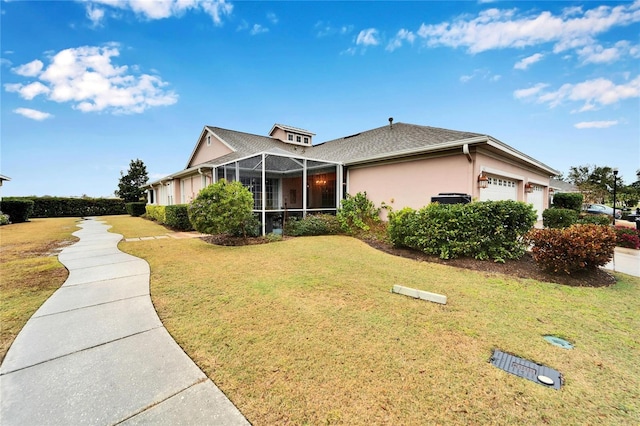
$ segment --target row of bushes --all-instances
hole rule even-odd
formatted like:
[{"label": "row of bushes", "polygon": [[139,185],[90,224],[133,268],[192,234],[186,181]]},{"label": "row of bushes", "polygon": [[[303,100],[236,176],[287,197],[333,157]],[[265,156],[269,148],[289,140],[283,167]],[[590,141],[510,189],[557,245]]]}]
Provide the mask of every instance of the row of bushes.
[{"label": "row of bushes", "polygon": [[188,205],[184,204],[178,205],[161,206],[157,205],[145,205],[146,217],[149,219],[157,222],[175,230],[186,231],[190,231],[194,229],[188,217]]},{"label": "row of bushes", "polygon": [[573,209],[559,208],[554,208],[543,210],[543,224],[545,228],[566,228],[576,224],[585,224],[608,225],[611,223],[612,219],[606,215],[581,214]]},{"label": "row of bushes", "polygon": [[10,216],[11,222],[16,223],[23,222],[31,218],[66,217],[101,216],[106,215],[117,215],[126,213],[125,204],[121,199],[90,198],[45,197],[10,197],[2,200],[0,206],[0,210]]},{"label": "row of bushes", "polygon": [[446,204],[432,203],[417,211],[408,207],[389,214],[389,236],[393,244],[418,250],[447,259],[463,256],[482,260],[491,259],[500,262],[510,259],[520,258],[527,250],[522,238],[533,226],[536,220],[536,214],[531,205],[526,203],[513,201],[489,201],[466,204]]}]

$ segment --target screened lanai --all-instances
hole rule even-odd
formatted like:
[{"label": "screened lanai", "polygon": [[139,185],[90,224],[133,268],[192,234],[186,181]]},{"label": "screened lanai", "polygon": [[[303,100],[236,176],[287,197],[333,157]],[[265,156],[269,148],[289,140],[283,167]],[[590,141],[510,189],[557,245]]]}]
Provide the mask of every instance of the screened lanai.
[{"label": "screened lanai", "polygon": [[254,201],[254,210],[261,222],[263,235],[270,233],[281,233],[285,221],[292,216],[304,217],[308,214],[321,213],[335,214],[342,195],[342,166],[338,163],[315,160],[293,156],[288,152],[267,152],[222,164],[214,167],[215,181],[223,178],[229,181],[239,181],[252,192]]}]

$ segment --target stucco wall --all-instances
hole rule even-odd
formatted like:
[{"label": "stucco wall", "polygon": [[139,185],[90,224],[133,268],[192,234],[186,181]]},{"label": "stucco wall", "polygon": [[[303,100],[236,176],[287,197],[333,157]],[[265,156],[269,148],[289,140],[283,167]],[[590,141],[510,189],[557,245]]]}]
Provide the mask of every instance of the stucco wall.
[{"label": "stucco wall", "polygon": [[440,193],[453,192],[471,194],[472,188],[471,184],[473,169],[466,156],[460,154],[445,157],[441,157],[389,164],[378,165],[373,167],[349,167],[348,172],[348,193],[354,195],[359,192],[367,191],[367,197],[378,206],[383,202],[396,210],[406,207],[417,209],[429,204],[432,196],[436,196]]},{"label": "stucco wall", "polygon": [[202,164],[230,153],[233,151],[219,140],[213,135],[211,135],[211,145],[207,147],[207,139],[208,133],[205,133],[202,140],[200,141],[192,159],[187,168]]}]

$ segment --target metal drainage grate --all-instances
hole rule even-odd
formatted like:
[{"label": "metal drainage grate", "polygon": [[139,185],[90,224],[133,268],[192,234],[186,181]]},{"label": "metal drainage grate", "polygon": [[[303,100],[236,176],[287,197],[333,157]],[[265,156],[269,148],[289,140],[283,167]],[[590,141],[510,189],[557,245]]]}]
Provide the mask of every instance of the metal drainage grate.
[{"label": "metal drainage grate", "polygon": [[558,346],[564,349],[573,349],[573,345],[569,342],[563,339],[556,336],[548,335],[546,335],[542,337],[548,342],[556,346]]},{"label": "metal drainage grate", "polygon": [[560,389],[562,382],[562,376],[560,372],[551,368],[509,354],[496,349],[494,351],[490,361],[492,365],[514,375],[524,378],[545,386],[551,387],[555,389]]}]

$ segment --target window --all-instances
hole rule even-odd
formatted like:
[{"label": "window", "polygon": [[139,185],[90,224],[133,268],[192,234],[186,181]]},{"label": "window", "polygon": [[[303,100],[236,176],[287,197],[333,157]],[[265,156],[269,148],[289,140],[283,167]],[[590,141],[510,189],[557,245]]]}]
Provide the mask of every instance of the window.
[{"label": "window", "polygon": [[294,139],[293,134],[288,134],[288,139],[289,141],[293,141]]},{"label": "window", "polygon": [[210,146],[211,144],[211,135],[208,135],[207,138],[207,146]]},{"label": "window", "polygon": [[304,137],[304,142],[305,144],[309,144],[309,139],[308,137]]},{"label": "window", "polygon": [[296,135],[296,142],[300,143],[302,140],[300,135]]}]

